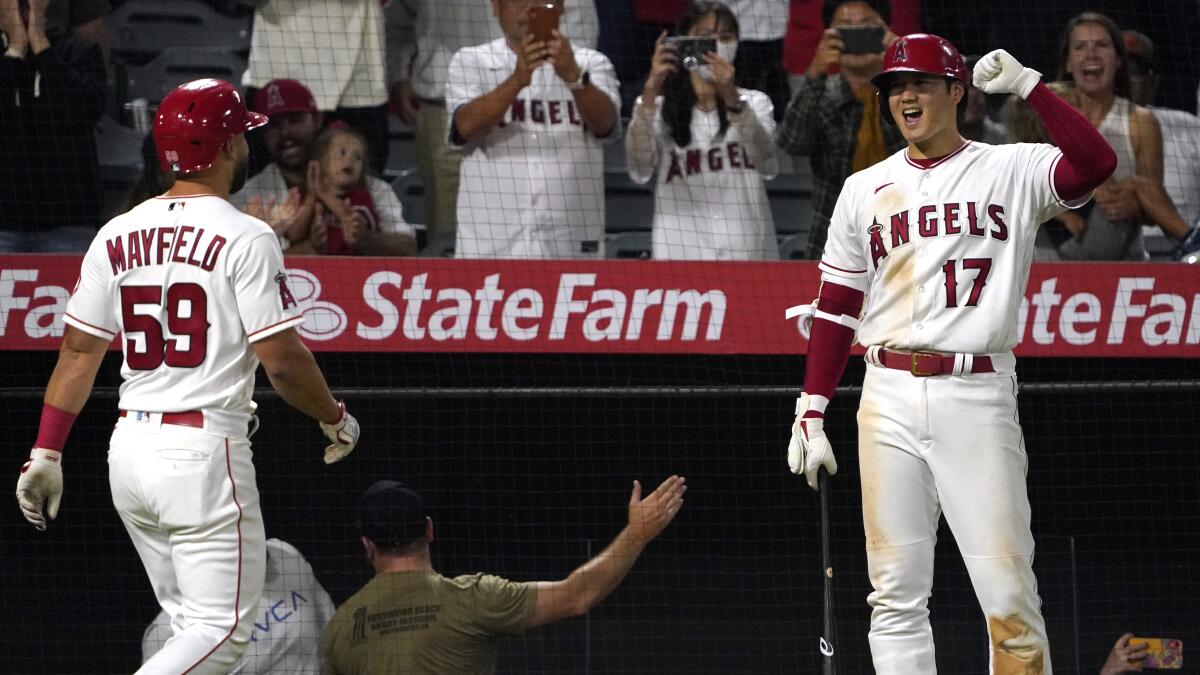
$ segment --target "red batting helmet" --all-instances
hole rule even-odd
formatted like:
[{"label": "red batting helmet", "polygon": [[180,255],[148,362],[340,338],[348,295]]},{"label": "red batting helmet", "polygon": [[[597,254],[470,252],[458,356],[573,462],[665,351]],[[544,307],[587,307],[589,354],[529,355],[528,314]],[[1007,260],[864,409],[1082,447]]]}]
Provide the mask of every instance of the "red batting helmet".
[{"label": "red batting helmet", "polygon": [[886,102],[891,76],[896,73],[909,72],[931,74],[960,81],[965,86],[970,86],[971,74],[957,48],[947,39],[932,34],[914,33],[899,38],[893,42],[885,52],[883,70],[872,78],[872,82],[879,90],[879,100],[883,119],[889,123],[895,123]]},{"label": "red batting helmet", "polygon": [[153,128],[153,133],[161,168],[166,173],[190,173],[206,170],[213,164],[222,145],[232,137],[266,124],[268,120],[266,116],[248,111],[241,95],[232,84],[218,79],[201,79],[184,84],[171,91],[159,105]]}]

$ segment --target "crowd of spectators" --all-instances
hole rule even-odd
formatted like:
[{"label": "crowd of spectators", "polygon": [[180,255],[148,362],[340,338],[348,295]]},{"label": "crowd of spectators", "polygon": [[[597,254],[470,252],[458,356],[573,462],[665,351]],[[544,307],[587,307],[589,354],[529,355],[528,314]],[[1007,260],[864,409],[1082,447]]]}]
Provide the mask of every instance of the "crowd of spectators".
[{"label": "crowd of spectators", "polygon": [[[650,255],[659,259],[766,260],[779,258],[780,233],[797,231],[773,220],[770,180],[806,164],[811,170],[811,220],[802,257],[820,257],[833,203],[845,179],[904,147],[896,128],[882,119],[871,79],[881,68],[883,50],[900,34],[924,30],[954,34],[963,17],[937,0],[726,0],[625,0],[597,5],[593,0],[265,0],[253,3],[247,67],[241,84],[255,110],[272,117],[267,129],[251,134],[253,177],[232,201],[274,227],[288,255],[417,255],[423,246],[466,258],[596,258],[605,256],[605,155],[617,156],[633,182],[654,186]],[[6,143],[0,158],[0,252],[82,251],[103,219],[170,184],[151,162],[124,202],[105,206],[92,127],[116,102],[105,16],[119,0],[0,0],[4,57],[0,69],[0,123]],[[1039,235],[1037,257],[1046,260],[1145,260],[1165,250],[1146,245],[1154,237],[1179,257],[1200,247],[1200,120],[1190,111],[1155,106],[1168,58],[1144,30],[1124,29],[1103,13],[1083,12],[1064,25],[1057,55],[1056,90],[1082,110],[1118,153],[1118,169],[1091,202],[1046,224]],[[958,122],[966,139],[981,143],[1044,142],[1044,133],[1017,101],[998,101],[971,87]],[[396,190],[382,175],[418,174],[424,223],[408,223]],[[389,165],[390,123],[411,127],[415,153]],[[878,35],[878,44],[863,49],[862,35]],[[708,42],[681,44],[675,37],[709,38]],[[609,143],[625,153],[605,153]]]}]

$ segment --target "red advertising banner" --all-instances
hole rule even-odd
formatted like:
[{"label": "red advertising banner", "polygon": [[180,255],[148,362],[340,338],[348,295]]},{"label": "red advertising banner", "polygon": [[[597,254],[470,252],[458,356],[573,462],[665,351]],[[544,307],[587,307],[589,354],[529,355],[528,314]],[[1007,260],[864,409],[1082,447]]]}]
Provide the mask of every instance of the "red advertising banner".
[{"label": "red advertising banner", "polygon": [[[288,284],[307,320],[300,331],[312,349],[325,351],[772,354],[803,354],[807,343],[798,322],[783,318],[787,308],[813,300],[820,276],[813,262],[713,263],[640,261],[512,261],[291,257]],[[1200,357],[1200,268],[1176,264],[1075,263],[1034,265],[1018,321],[1022,339],[1017,354],[1033,356]],[[78,273],[79,257],[0,255],[0,350],[56,350],[63,330],[62,314]]]}]

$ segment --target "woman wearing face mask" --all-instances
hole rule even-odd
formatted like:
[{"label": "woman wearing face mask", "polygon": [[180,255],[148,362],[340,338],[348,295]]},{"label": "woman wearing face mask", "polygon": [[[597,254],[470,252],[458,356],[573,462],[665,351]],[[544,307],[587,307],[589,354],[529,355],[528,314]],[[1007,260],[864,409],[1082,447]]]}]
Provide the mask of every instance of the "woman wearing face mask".
[{"label": "woman wearing face mask", "polygon": [[[1141,229],[1144,218],[1138,197],[1139,191],[1162,192],[1163,166],[1163,148],[1160,128],[1151,111],[1128,100],[1130,82],[1126,53],[1117,25],[1105,15],[1089,12],[1078,15],[1066,24],[1061,46],[1059,79],[1073,82],[1080,98],[1080,109],[1111,145],[1118,158],[1117,167],[1110,180],[1095,191],[1094,201],[1078,211],[1069,212],[1061,217],[1075,236],[1057,249],[1061,258],[1069,260],[1144,260],[1147,256]],[[1185,226],[1178,233],[1162,224],[1168,236],[1179,241],[1188,234]]]},{"label": "woman wearing face mask", "polygon": [[733,13],[722,3],[702,0],[693,4],[678,23],[677,35],[716,39],[716,51],[703,54],[695,63],[684,63],[679,48],[667,42],[665,31],[659,38],[642,96],[638,98],[626,138],[628,170],[635,182],[646,183],[657,173],[653,235],[653,257],[659,259],[726,260],[778,260],[778,248],[764,181],[777,175],[772,104],[764,93],[734,86],[738,25]]}]

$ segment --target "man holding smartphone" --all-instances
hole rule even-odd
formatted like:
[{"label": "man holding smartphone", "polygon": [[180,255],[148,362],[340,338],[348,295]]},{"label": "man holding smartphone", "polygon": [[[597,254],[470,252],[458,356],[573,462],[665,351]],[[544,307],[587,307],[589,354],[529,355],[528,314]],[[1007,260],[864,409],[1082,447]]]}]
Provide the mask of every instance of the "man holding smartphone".
[{"label": "man holding smartphone", "polygon": [[[884,49],[896,40],[885,20],[891,11],[887,0],[828,0],[824,6],[825,31],[805,77],[801,79],[779,129],[778,141],[783,151],[810,158],[814,184],[814,215],[806,254],[806,258],[819,259],[823,250],[832,212],[844,180],[853,173],[873,165],[906,145],[896,127],[882,124],[876,100],[876,88],[870,80],[882,70]],[[829,74],[834,67],[838,68],[837,74]]]},{"label": "man holding smartphone", "polygon": [[595,50],[573,46],[555,26],[562,4],[521,0],[492,0],[492,8],[505,37],[484,44],[459,50],[450,61],[445,99],[451,115],[450,141],[464,149],[457,206],[456,256],[467,258],[603,258],[604,229],[603,143],[619,140],[619,84],[610,60]]}]

